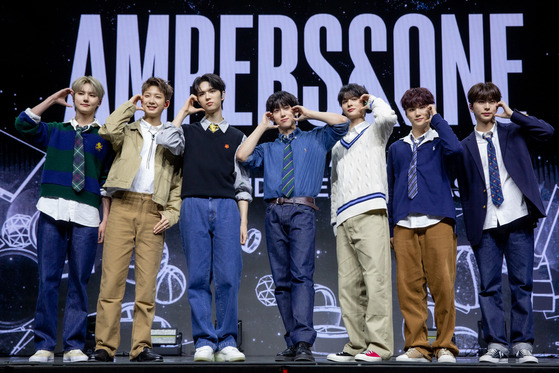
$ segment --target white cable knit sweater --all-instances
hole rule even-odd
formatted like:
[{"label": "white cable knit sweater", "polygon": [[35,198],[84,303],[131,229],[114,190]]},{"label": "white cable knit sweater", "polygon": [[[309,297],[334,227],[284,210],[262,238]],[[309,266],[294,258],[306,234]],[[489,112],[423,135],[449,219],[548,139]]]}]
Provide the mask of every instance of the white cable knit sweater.
[{"label": "white cable knit sweater", "polygon": [[397,119],[396,114],[384,100],[370,95],[370,105],[375,118],[374,123],[370,124],[366,121],[354,127],[339,141],[335,145],[332,150],[331,199],[331,223],[335,228],[349,218],[374,209],[386,209],[387,189],[386,158],[386,146]]}]

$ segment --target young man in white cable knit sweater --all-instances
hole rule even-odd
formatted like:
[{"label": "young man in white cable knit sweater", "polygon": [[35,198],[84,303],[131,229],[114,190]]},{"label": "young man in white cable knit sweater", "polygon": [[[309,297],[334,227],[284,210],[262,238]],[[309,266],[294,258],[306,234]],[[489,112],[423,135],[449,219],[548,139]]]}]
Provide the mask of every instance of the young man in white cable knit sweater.
[{"label": "young man in white cable knit sweater", "polygon": [[[344,115],[350,119],[349,132],[332,148],[331,205],[331,221],[336,235],[337,247],[339,296],[343,320],[350,339],[341,352],[328,355],[327,359],[333,361],[365,361],[372,362],[392,358],[393,348],[392,297],[390,240],[387,210],[386,145],[397,119],[395,113],[385,101],[368,93],[364,87],[356,84],[349,84],[341,88],[338,97]],[[365,120],[365,114],[372,111],[375,119],[372,125]]]}]

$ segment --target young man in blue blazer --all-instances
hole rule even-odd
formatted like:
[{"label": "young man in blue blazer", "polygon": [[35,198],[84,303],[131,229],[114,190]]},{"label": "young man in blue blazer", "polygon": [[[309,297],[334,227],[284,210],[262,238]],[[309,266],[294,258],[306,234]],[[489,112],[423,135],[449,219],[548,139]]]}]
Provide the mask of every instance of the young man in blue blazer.
[{"label": "young man in blue blazer", "polygon": [[[531,298],[533,285],[534,229],[538,219],[546,215],[530,157],[529,144],[533,142],[542,142],[550,139],[554,131],[553,127],[546,122],[511,109],[501,98],[500,89],[491,82],[475,84],[468,92],[469,109],[474,113],[476,124],[475,131],[462,141],[463,147],[462,165],[459,175],[459,186],[467,237],[472,247],[480,273],[480,288],[479,298],[482,315],[483,334],[488,346],[488,352],[479,358],[479,362],[504,363],[508,361],[508,340],[505,334],[505,319],[501,289],[501,278],[503,255],[507,263],[511,297],[510,341],[513,353],[519,363],[537,363],[538,359],[531,354],[534,340],[534,327]],[[510,119],[510,123],[496,122],[496,117]],[[503,113],[496,113],[499,108],[503,108]]]}]

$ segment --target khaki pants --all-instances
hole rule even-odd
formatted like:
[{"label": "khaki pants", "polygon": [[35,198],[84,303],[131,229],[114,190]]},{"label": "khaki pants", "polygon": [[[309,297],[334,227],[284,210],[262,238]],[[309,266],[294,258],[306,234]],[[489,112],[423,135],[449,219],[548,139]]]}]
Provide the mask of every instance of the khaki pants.
[{"label": "khaki pants", "polygon": [[[451,341],[455,326],[455,287],[457,243],[453,227],[445,219],[437,224],[424,228],[410,229],[398,226],[394,227],[394,247],[397,264],[397,285],[400,307],[405,323],[404,327],[405,349],[414,347],[430,360],[437,353],[440,348],[446,348],[456,356],[459,352],[458,348]],[[436,339],[431,346],[428,341],[428,334],[426,322],[428,317],[427,298],[427,284],[435,304],[434,313],[434,319],[437,332]]]},{"label": "khaki pants", "polygon": [[97,313],[95,333],[96,349],[105,349],[110,356],[114,355],[120,343],[120,325],[122,300],[125,292],[126,282],[133,251],[135,255],[135,298],[130,359],[134,358],[146,347],[151,348],[151,328],[155,312],[156,279],[160,265],[163,250],[164,234],[154,235],[153,228],[161,218],[158,209],[158,205],[151,200],[151,195],[126,192],[113,199],[108,220],[102,260],[102,274],[99,297],[97,305]]},{"label": "khaki pants", "polygon": [[337,248],[339,296],[343,320],[349,336],[349,341],[344,347],[343,351],[355,355],[366,350],[372,350],[384,359],[389,359],[393,353],[392,285],[391,274],[391,258],[388,221],[385,210],[374,210],[348,219],[337,228]]}]

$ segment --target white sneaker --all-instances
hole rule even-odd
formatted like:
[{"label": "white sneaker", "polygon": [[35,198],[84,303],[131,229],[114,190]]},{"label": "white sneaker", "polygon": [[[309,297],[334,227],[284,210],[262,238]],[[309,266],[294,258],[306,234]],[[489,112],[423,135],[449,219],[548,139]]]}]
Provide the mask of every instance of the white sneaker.
[{"label": "white sneaker", "polygon": [[75,349],[67,351],[63,354],[63,362],[79,362],[88,361],[88,356],[78,349]]},{"label": "white sneaker", "polygon": [[220,362],[230,362],[245,361],[245,355],[236,348],[237,347],[232,346],[228,346],[218,351],[215,355],[215,361]]},{"label": "white sneaker", "polygon": [[534,356],[533,355],[531,351],[527,349],[520,349],[515,355],[517,359],[518,363],[538,363],[538,359]]},{"label": "white sneaker", "polygon": [[422,362],[422,363],[426,362],[426,363],[430,362],[423,354],[414,348],[413,347],[408,349],[405,353],[396,357],[396,361],[415,362]]},{"label": "white sneaker", "polygon": [[212,347],[206,345],[201,347],[197,348],[194,355],[194,360],[195,362],[199,361],[203,361],[208,362],[214,361],[214,351]]},{"label": "white sneaker", "polygon": [[342,351],[343,352],[336,353],[332,353],[327,355],[327,360],[337,362],[351,362],[355,360],[353,355],[350,354]]},{"label": "white sneaker", "polygon": [[456,363],[456,359],[452,352],[445,348],[441,348],[437,353],[437,361],[440,363]]},{"label": "white sneaker", "polygon": [[38,350],[29,359],[30,362],[39,362],[43,363],[52,362],[54,361],[54,352],[46,350]]},{"label": "white sneaker", "polygon": [[485,354],[479,358],[479,362],[482,363],[508,363],[508,356],[503,352],[495,348],[489,348]]}]

